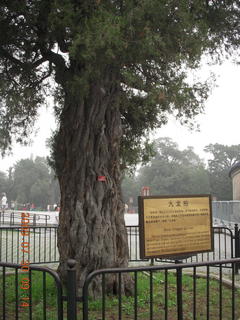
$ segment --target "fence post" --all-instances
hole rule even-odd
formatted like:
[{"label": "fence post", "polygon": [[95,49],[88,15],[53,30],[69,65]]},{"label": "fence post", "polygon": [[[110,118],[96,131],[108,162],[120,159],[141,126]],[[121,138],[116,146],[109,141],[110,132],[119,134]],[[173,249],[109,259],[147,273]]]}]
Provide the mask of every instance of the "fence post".
[{"label": "fence post", "polygon": [[36,226],[36,214],[33,213],[33,226]]},{"label": "fence post", "polygon": [[67,262],[68,267],[67,272],[67,320],[76,320],[77,318],[77,304],[76,297],[77,299],[76,280],[76,268],[75,270],[76,261],[73,259],[69,259]]},{"label": "fence post", "polygon": [[[182,269],[181,267],[177,267],[176,269],[177,285],[177,306],[178,320],[183,320],[183,309],[182,292]],[[183,263],[182,260],[175,260],[175,264],[179,264]]]},{"label": "fence post", "polygon": [[[235,224],[234,231],[235,248],[235,257],[233,258],[239,258],[240,256],[240,245],[239,240],[240,242],[239,233],[238,224]],[[238,274],[239,268],[239,263],[236,263],[235,266],[235,274]]]}]

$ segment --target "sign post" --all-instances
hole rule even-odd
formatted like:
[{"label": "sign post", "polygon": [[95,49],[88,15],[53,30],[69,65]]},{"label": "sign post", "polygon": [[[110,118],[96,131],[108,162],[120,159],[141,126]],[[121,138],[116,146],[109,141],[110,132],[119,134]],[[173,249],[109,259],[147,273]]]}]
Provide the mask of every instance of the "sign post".
[{"label": "sign post", "polygon": [[[140,257],[143,259],[147,258],[152,260],[155,258],[161,258],[166,257],[175,260],[175,263],[181,263],[183,258],[200,253],[213,251],[212,211],[211,208],[211,195],[185,195],[183,196],[142,196],[138,198],[139,203],[140,239]],[[183,320],[182,297],[182,268],[177,266],[177,300],[178,320]]]},{"label": "sign post", "polygon": [[212,213],[211,206],[211,195],[190,195],[188,196],[165,196],[167,197],[155,196],[139,197],[140,227],[140,254],[141,258],[146,259],[168,257],[177,257],[178,260],[182,260],[179,257],[189,256],[200,253],[213,251]]},{"label": "sign post", "polygon": [[[177,304],[178,320],[183,320],[183,316],[182,297],[182,270],[181,266],[180,268],[178,267],[176,271],[177,281]],[[182,263],[182,261],[176,260],[175,261],[176,264]]]}]

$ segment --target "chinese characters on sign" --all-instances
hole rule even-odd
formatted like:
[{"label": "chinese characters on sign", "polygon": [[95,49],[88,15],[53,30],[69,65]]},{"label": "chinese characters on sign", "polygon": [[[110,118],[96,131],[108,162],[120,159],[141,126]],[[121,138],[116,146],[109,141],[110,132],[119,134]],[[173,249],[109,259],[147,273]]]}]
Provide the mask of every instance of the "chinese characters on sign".
[{"label": "chinese characters on sign", "polygon": [[173,256],[211,251],[213,250],[212,224],[211,205],[210,196],[205,195],[203,196],[188,196],[160,197],[139,197],[140,219],[140,248],[141,258],[148,258],[168,256]]}]

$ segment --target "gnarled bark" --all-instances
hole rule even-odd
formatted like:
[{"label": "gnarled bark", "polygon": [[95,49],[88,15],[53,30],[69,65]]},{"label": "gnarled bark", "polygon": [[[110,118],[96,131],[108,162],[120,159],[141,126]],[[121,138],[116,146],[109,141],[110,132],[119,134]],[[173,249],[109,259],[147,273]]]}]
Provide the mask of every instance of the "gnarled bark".
[{"label": "gnarled bark", "polygon": [[[75,259],[77,263],[77,272],[78,288],[82,288],[87,274],[96,269],[114,267],[125,267],[128,263],[128,245],[123,213],[123,204],[121,200],[120,183],[121,176],[119,158],[119,149],[121,134],[121,121],[118,106],[118,87],[112,76],[101,83],[92,83],[89,96],[81,101],[77,101],[71,94],[66,94],[64,110],[61,117],[61,126],[56,140],[57,148],[60,152],[55,154],[56,168],[60,184],[61,196],[61,209],[59,217],[58,240],[58,247],[60,255],[59,271],[62,279],[66,278],[66,263],[69,258]],[[98,181],[98,176],[106,176],[106,182]]]}]

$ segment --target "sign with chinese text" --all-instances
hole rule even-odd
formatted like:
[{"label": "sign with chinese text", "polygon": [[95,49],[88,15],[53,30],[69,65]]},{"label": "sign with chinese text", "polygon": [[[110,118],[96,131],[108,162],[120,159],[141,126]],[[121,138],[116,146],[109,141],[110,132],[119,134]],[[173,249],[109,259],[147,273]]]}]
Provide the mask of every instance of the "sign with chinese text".
[{"label": "sign with chinese text", "polygon": [[211,199],[210,195],[192,195],[188,196],[179,196],[159,197],[155,196],[143,197],[139,197],[140,239],[140,254],[141,258],[169,257],[170,256],[181,256],[203,252],[213,251],[212,215],[211,206]]}]

